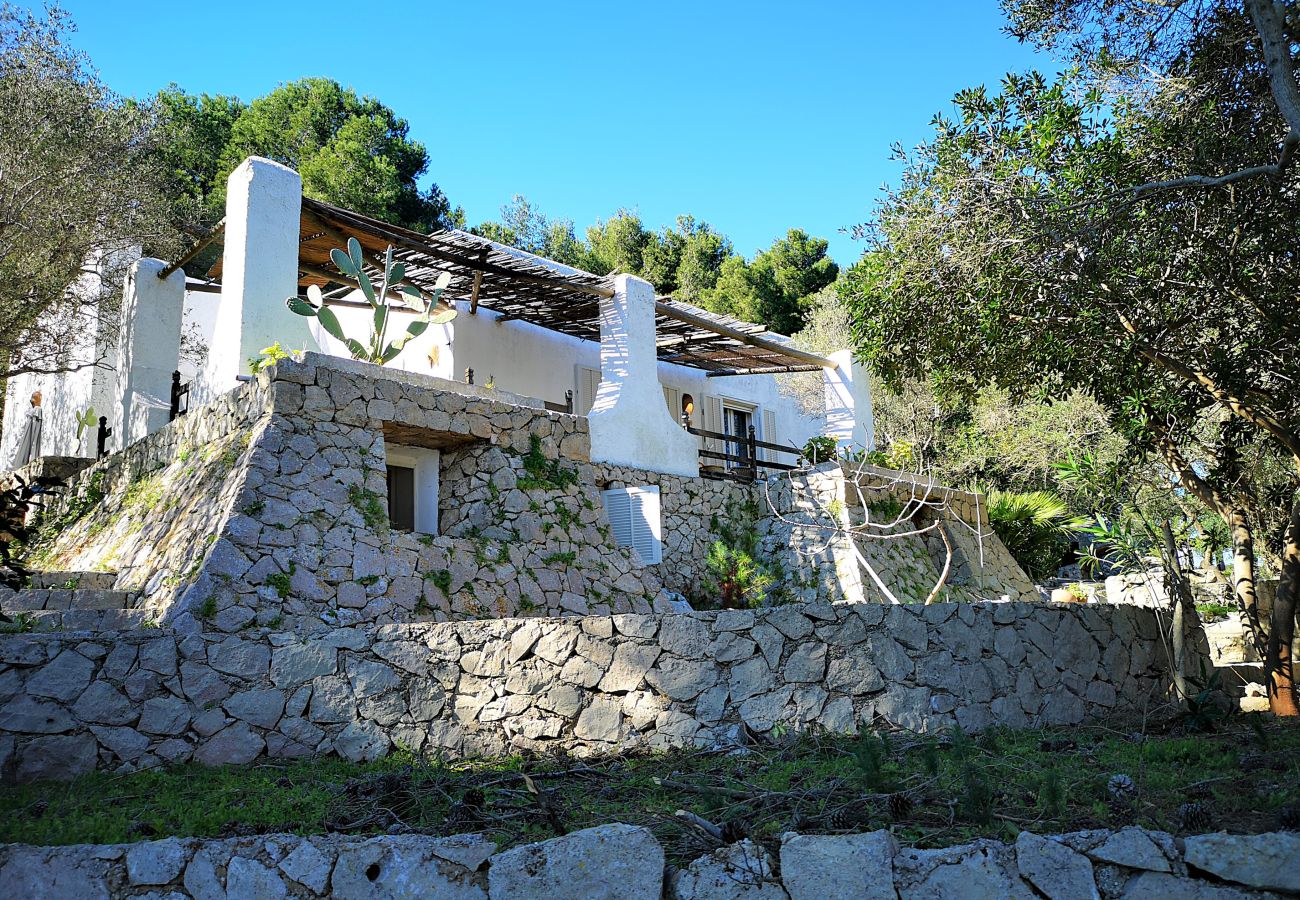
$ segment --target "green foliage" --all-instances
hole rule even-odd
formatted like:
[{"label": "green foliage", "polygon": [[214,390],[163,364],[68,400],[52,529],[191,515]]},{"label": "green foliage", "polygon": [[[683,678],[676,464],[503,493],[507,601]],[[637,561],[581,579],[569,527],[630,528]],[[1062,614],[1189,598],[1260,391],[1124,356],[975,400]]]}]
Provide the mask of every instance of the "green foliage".
[{"label": "green foliage", "polygon": [[809,439],[804,446],[802,453],[803,457],[811,465],[817,465],[821,463],[835,460],[839,457],[838,445],[835,438],[828,436],[818,436]]},{"label": "green foliage", "polygon": [[74,419],[77,425],[76,432],[76,438],[80,441],[86,429],[92,427],[97,427],[98,421],[94,407],[90,406],[83,412],[74,414]]},{"label": "green foliage", "polygon": [[[368,262],[358,241],[349,236],[346,250],[336,248],[331,251],[331,260],[341,273],[357,283],[373,311],[373,324],[366,344],[345,335],[337,316],[327,307],[320,286],[310,285],[307,290],[308,300],[295,296],[285,299],[289,310],[300,316],[317,318],[326,332],[347,346],[353,358],[381,365],[389,363],[399,355],[408,341],[424,333],[430,324],[443,324],[455,318],[455,308],[434,311],[450,279],[450,273],[444,272],[439,275],[434,291],[428,296],[410,284],[401,284],[400,293],[416,305],[413,309],[395,296],[390,298],[390,290],[396,289],[405,277],[405,263],[394,261],[392,245],[385,252],[380,284],[377,291],[365,269]],[[390,343],[386,339],[390,319],[399,310],[406,313],[415,312],[415,318],[407,323],[404,334]]]},{"label": "green foliage", "polygon": [[576,551],[569,551],[565,552],[555,552],[544,557],[542,561],[548,565],[554,565],[571,566],[575,561],[577,556]]},{"label": "green foliage", "polygon": [[[131,261],[124,248],[144,245],[148,254],[168,259],[181,245],[166,190],[165,172],[153,156],[154,122],[148,113],[113,93],[100,80],[91,61],[68,43],[75,27],[67,13],[54,4],[35,14],[22,7],[44,5],[3,3],[0,14],[0,183],[0,380],[21,372],[61,372],[81,363],[73,348],[98,321],[113,321],[120,308],[119,290]],[[98,320],[86,316],[87,292],[93,280]],[[89,259],[94,259],[96,279],[82,279]],[[83,290],[66,289],[81,278]]]},{"label": "green foliage", "polygon": [[265,580],[267,585],[273,588],[281,599],[289,598],[291,591],[291,577],[294,571],[294,564],[291,564],[288,572],[276,572],[267,576]]},{"label": "green foliage", "polygon": [[217,602],[215,597],[209,595],[198,607],[195,612],[196,617],[202,620],[208,620],[214,617],[217,612]]},{"label": "green foliage", "polygon": [[726,522],[715,515],[711,520],[711,530],[719,536],[711,546],[705,561],[705,574],[703,579],[704,603],[716,603],[723,609],[755,608],[776,603],[783,597],[781,590],[782,573],[779,567],[766,560],[760,550],[757,526],[758,507],[753,501],[730,507]]},{"label": "green foliage", "polygon": [[159,93],[154,104],[163,126],[159,156],[192,203],[206,208],[214,219],[224,201],[226,177],[244,159],[255,154],[286,164],[301,173],[304,194],[422,232],[460,225],[463,219],[435,184],[422,190],[417,181],[429,167],[425,145],[410,139],[408,123],[378,99],[360,96],[329,78],[308,78],[282,85],[247,105],[232,97],[186,94],[174,85]]},{"label": "green foliage", "polygon": [[[525,474],[517,479],[517,486],[522,490],[562,490],[577,484],[578,476],[575,469],[564,466],[559,458],[549,459],[543,454],[541,436],[534,434],[529,434],[529,450],[522,456],[521,461]],[[567,509],[559,508],[557,512],[569,513]]]},{"label": "green foliage", "polygon": [[389,524],[387,510],[382,497],[378,494],[361,485],[353,484],[348,486],[348,495],[350,503],[361,515],[368,528],[381,531],[387,528]]},{"label": "green foliage", "polygon": [[280,342],[276,341],[271,346],[261,349],[259,357],[253,357],[248,360],[249,371],[255,375],[264,369],[272,366],[282,360],[293,358],[293,353],[281,347]]},{"label": "green foliage", "polygon": [[1066,551],[1065,541],[1069,535],[1081,532],[1085,527],[1084,521],[1070,513],[1065,503],[1056,495],[1043,491],[1024,493],[993,491],[988,494],[988,512],[990,523],[1010,553],[1032,579],[1040,580],[1051,575],[1061,563]]},{"label": "green foliage", "polygon": [[423,577],[440,590],[444,596],[450,597],[450,589],[452,578],[450,571],[447,569],[440,569],[428,572]]}]

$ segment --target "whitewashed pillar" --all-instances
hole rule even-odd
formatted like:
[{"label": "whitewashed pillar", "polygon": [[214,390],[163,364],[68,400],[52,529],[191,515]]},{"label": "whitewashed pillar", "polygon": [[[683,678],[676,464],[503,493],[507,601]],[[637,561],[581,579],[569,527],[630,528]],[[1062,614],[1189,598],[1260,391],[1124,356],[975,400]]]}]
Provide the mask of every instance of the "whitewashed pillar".
[{"label": "whitewashed pillar", "polygon": [[228,177],[221,296],[203,382],[202,397],[204,401],[237,385],[237,376],[249,372],[248,359],[260,356],[263,349],[277,341],[286,349],[316,347],[308,328],[308,320],[290,312],[285,305],[286,298],[297,293],[302,185],[300,175],[290,168],[265,158],[249,157]]},{"label": "whitewashed pillar", "polygon": [[870,450],[874,449],[874,419],[867,367],[855,363],[851,350],[841,350],[830,354],[828,358],[839,365],[834,369],[822,369],[823,375],[827,421],[827,435],[835,437],[841,447]]},{"label": "whitewashed pillar", "polygon": [[133,263],[126,277],[122,297],[122,317],[118,348],[115,408],[109,414],[112,429],[111,446],[120,450],[163,427],[169,421],[172,375],[178,367],[185,293],[185,273],[180,268],[161,279],[157,276],[168,265],[161,260],[146,258]]},{"label": "whitewashed pillar", "polygon": [[658,378],[657,366],[654,287],[648,282],[631,275],[617,275],[614,297],[601,298],[599,320],[601,335],[601,381],[588,417],[593,460],[693,477],[698,475],[699,467],[697,440],[685,431],[668,410]]}]

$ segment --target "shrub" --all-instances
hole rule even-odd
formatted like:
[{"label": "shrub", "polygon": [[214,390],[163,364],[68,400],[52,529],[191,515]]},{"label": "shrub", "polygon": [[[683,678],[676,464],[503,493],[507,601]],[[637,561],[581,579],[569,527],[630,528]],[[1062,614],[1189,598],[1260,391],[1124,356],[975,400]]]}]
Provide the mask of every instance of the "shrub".
[{"label": "shrub", "polygon": [[1037,491],[1022,493],[995,490],[988,494],[988,513],[991,525],[1010,553],[1032,579],[1037,581],[1049,576],[1059,567],[1067,551],[1066,538],[1086,527],[1086,521],[1071,514],[1063,500],[1051,492]]}]

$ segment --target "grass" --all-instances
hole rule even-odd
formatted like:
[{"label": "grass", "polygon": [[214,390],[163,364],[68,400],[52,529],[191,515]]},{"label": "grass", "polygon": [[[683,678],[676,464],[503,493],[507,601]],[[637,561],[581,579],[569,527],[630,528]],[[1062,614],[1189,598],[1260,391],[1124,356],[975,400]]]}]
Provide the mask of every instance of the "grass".
[{"label": "grass", "polygon": [[[394,825],[433,835],[483,831],[504,847],[611,821],[651,827],[678,863],[712,848],[707,837],[673,813],[682,808],[720,825],[733,840],[744,835],[774,847],[782,832],[835,833],[891,828],[902,843],[930,847],[962,843],[980,837],[1011,839],[1022,829],[1048,833],[1131,824],[1179,832],[1181,805],[1195,801],[1211,812],[1207,830],[1262,832],[1294,820],[1300,796],[1300,729],[1239,719],[1219,734],[1135,736],[1100,727],[952,734],[934,737],[868,732],[858,737],[790,734],[741,752],[681,751],[631,754],[594,760],[514,757],[482,762],[423,761],[403,752],[373,764],[351,764],[335,758],[265,763],[243,768],[210,769],[189,765],[128,775],[97,773],[68,784],[33,784],[0,788],[0,842],[47,844],[127,842],[170,835],[213,837],[278,831],[378,833]],[[1130,798],[1116,802],[1106,784],[1121,773],[1135,784]],[[525,772],[540,792],[532,794]]]},{"label": "grass", "polygon": [[1199,602],[1194,605],[1202,620],[1208,622],[1222,620],[1227,618],[1238,611],[1236,605],[1212,602]]}]

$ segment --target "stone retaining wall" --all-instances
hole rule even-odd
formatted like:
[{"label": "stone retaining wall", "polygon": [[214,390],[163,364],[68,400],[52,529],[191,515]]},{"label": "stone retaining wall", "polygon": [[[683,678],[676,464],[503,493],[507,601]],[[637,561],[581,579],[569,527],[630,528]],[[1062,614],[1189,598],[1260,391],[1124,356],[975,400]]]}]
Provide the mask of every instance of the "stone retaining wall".
[{"label": "stone retaining wall", "polygon": [[987,839],[945,849],[902,849],[887,831],[832,836],[785,834],[770,850],[748,840],[723,847],[680,868],[665,866],[665,852],[648,829],[613,823],[496,853],[497,845],[476,833],[443,838],[414,835],[369,837],[273,835],[215,840],[173,838],[132,844],[43,847],[0,845],[0,881],[11,896],[30,898],[164,897],[175,898],[338,898],[407,897],[503,900],[537,896],[557,900],[714,900],[750,897],[777,900],[906,900],[944,897],[1031,898],[1244,898],[1300,895],[1300,876],[1291,862],[1300,850],[1300,837],[1292,833],[1175,836],[1134,827],[1044,836],[1022,831],[1013,845]]},{"label": "stone retaining wall", "polygon": [[524,749],[588,754],[646,746],[725,745],[742,740],[743,728],[762,734],[777,725],[848,732],[878,720],[912,730],[1063,724],[1140,714],[1159,697],[1168,678],[1154,611],[1137,608],[1017,604],[936,604],[928,607],[814,603],[755,611],[467,622],[332,629],[314,637],[256,628],[239,635],[148,629],[133,633],[29,634],[0,636],[0,771],[9,779],[63,778],[97,768],[125,769],[193,759],[204,764],[247,763],[257,758],[336,753],[352,760],[377,759],[398,745],[420,752],[487,757]]}]

